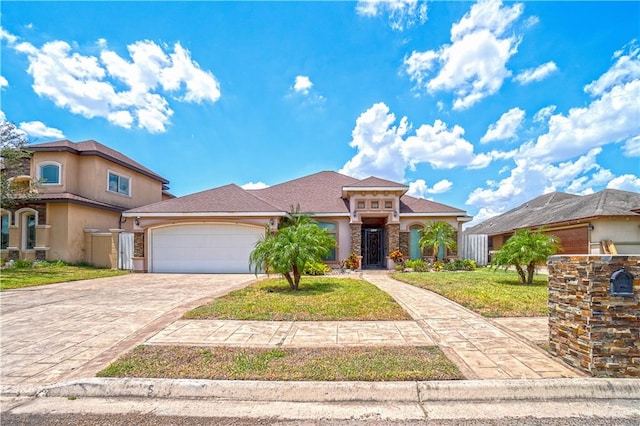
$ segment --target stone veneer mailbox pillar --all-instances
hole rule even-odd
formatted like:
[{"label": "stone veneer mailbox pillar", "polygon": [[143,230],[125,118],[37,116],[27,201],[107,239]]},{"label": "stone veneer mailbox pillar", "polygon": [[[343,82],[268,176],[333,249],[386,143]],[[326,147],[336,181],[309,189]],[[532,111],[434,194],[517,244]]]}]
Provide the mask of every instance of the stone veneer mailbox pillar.
[{"label": "stone veneer mailbox pillar", "polygon": [[557,255],[549,258],[549,325],[550,351],[569,364],[582,370],[595,377],[640,377],[640,255],[566,255]]}]

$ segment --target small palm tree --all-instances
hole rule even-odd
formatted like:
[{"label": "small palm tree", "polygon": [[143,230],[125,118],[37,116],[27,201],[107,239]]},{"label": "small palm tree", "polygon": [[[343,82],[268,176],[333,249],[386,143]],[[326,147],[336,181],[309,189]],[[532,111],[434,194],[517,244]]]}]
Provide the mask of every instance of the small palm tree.
[{"label": "small palm tree", "polygon": [[432,222],[427,222],[420,231],[420,237],[419,244],[422,250],[428,248],[432,248],[435,256],[436,256],[438,261],[443,260],[443,255],[440,251],[440,247],[443,247],[447,249],[453,249],[457,246],[455,229],[448,223],[441,221],[436,221]]},{"label": "small palm tree", "polygon": [[560,247],[558,238],[554,236],[544,234],[542,228],[536,231],[532,231],[528,229],[522,229],[515,232],[502,246],[494,255],[492,259],[492,265],[495,267],[503,267],[506,269],[511,266],[515,267],[523,284],[532,284],[536,265],[545,263],[548,257],[556,253]]},{"label": "small palm tree", "polygon": [[259,270],[274,271],[283,275],[289,284],[291,290],[298,291],[302,272],[307,262],[321,262],[323,257],[328,255],[331,249],[335,247],[335,240],[313,220],[307,217],[301,220],[293,220],[290,225],[280,229],[275,233],[267,231],[264,238],[258,241],[249,259],[250,266],[257,274]]}]

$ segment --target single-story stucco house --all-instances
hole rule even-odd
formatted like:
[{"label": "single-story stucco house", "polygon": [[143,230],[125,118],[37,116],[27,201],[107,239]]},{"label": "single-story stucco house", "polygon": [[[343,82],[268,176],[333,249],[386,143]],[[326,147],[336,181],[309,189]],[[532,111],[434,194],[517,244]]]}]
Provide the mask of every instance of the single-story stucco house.
[{"label": "single-story stucco house", "polygon": [[544,228],[545,232],[558,238],[560,242],[562,254],[616,254],[635,254],[640,253],[640,194],[616,189],[606,189],[595,193],[583,196],[559,192],[548,193],[535,198],[505,213],[489,219],[464,231],[464,235],[487,235],[488,251],[498,250],[507,239],[518,229],[535,229]]},{"label": "single-story stucco house", "polygon": [[[463,210],[432,201],[407,195],[407,185],[375,177],[358,179],[331,171],[324,171],[262,189],[247,190],[232,184],[132,209],[123,213],[123,217],[134,222],[134,270],[140,272],[195,273],[250,273],[248,258],[258,240],[264,236],[267,229],[276,230],[280,220],[295,208],[311,216],[336,239],[336,248],[325,261],[329,266],[336,267],[352,252],[361,257],[361,268],[366,269],[388,269],[394,266],[388,255],[392,250],[400,249],[407,257],[418,258],[429,253],[422,253],[418,245],[419,230],[427,221],[446,221],[458,231],[458,240],[462,232],[462,224],[473,219]],[[456,256],[455,252],[449,251],[447,256]]]}]

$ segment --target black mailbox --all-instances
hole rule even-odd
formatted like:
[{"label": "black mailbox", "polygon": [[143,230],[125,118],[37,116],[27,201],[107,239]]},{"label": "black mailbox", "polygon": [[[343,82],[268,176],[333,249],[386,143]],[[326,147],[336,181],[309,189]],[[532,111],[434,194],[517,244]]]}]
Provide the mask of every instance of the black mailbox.
[{"label": "black mailbox", "polygon": [[633,288],[633,284],[634,276],[623,268],[616,271],[611,275],[610,280],[610,292],[612,296],[634,297]]}]

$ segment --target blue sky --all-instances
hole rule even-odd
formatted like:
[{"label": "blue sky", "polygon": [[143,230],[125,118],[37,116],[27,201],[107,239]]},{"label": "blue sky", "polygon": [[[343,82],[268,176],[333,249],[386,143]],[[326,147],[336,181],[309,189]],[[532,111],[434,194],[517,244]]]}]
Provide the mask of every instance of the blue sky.
[{"label": "blue sky", "polygon": [[179,196],[231,183],[252,187],[271,185],[323,170],[335,170],[361,179],[373,175],[410,185],[410,193],[466,210],[478,222],[552,190],[586,195],[608,187],[640,192],[640,2],[422,2],[399,0],[387,2],[1,2],[0,116],[15,123],[35,142],[93,139],[118,150],[170,180],[171,192]]}]

